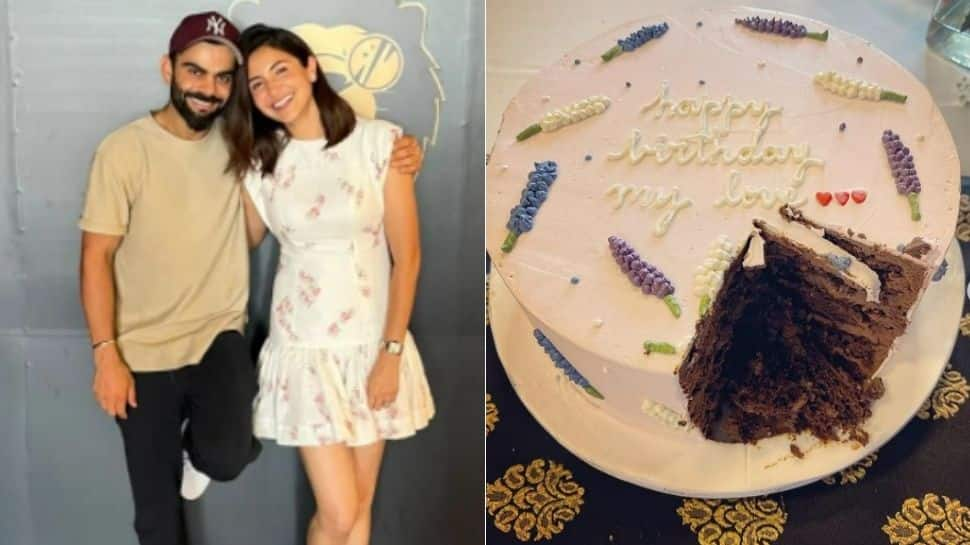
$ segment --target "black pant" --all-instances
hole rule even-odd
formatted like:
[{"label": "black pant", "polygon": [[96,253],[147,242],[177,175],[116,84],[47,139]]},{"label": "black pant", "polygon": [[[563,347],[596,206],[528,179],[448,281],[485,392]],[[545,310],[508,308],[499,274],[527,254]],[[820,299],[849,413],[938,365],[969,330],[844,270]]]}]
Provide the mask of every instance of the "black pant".
[{"label": "black pant", "polygon": [[[235,478],[260,453],[260,444],[252,435],[252,402],[257,390],[256,371],[243,336],[236,331],[224,331],[215,338],[198,365],[190,365],[173,371],[134,373],[138,408],[128,408],[128,420],[117,420],[121,429],[135,508],[135,528],[140,545],[182,545],[186,543],[180,492],[183,462],[182,451],[187,451],[194,466],[214,480],[227,481]],[[181,427],[187,419],[184,436]]]}]

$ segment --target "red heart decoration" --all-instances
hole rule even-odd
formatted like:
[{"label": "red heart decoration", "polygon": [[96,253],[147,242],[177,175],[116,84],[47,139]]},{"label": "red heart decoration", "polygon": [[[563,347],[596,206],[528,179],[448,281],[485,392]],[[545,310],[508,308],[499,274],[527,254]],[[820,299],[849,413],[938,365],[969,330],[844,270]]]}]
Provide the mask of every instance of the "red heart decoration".
[{"label": "red heart decoration", "polygon": [[817,192],[816,197],[817,201],[823,206],[827,206],[831,202],[832,198],[832,194],[829,192]]},{"label": "red heart decoration", "polygon": [[848,192],[836,192],[835,197],[839,204],[843,206],[849,201],[850,195]]},{"label": "red heart decoration", "polygon": [[854,202],[862,204],[866,200],[867,196],[867,192],[863,190],[853,190],[851,193],[851,197]]}]

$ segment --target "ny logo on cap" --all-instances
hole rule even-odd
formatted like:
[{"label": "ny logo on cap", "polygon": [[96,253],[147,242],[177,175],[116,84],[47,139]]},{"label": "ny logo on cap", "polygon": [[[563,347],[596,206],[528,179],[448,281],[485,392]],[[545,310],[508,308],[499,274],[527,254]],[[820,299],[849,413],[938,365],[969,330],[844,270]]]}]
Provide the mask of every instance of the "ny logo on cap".
[{"label": "ny logo on cap", "polygon": [[220,17],[214,15],[209,17],[207,21],[206,32],[210,32],[215,35],[224,36],[225,32],[225,26],[226,22]]}]

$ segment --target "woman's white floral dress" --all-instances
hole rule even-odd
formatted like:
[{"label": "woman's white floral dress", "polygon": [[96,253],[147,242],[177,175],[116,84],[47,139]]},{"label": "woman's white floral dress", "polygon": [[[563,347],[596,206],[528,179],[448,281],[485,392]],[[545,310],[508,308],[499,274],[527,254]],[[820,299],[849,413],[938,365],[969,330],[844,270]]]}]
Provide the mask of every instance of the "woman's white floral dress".
[{"label": "woman's white floral dress", "polygon": [[355,130],[339,144],[324,150],[326,140],[291,140],[282,152],[273,176],[262,177],[254,170],[244,183],[265,224],[280,242],[281,253],[273,289],[270,333],[259,357],[259,393],[254,403],[254,424],[256,436],[275,439],[279,444],[299,446],[341,443],[356,447],[380,440],[407,437],[426,426],[435,411],[419,353],[409,333],[406,339],[400,365],[399,391],[395,401],[386,409],[371,411],[367,404],[367,379],[379,352],[388,304],[390,257],[383,227],[383,187],[394,138],[400,134],[400,128],[386,122],[358,119]]}]

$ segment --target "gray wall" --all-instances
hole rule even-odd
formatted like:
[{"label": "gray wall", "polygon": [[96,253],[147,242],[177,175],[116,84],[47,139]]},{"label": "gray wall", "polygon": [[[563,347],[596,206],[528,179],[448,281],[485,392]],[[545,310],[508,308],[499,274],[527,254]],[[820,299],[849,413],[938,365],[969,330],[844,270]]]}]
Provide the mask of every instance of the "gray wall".
[{"label": "gray wall", "polygon": [[[174,26],[183,14],[211,8],[227,12],[231,2],[169,1],[165,2],[0,0],[0,202],[3,212],[0,227],[0,385],[0,543],[5,545],[134,544],[131,502],[119,433],[90,397],[91,361],[78,294],[79,233],[76,228],[91,154],[104,134],[164,103],[168,93],[158,74],[158,62]],[[484,129],[483,10],[482,1],[424,0],[427,11],[427,46],[437,61],[446,99],[441,105],[437,144],[429,147],[418,187],[422,218],[423,270],[412,328],[421,351],[439,412],[430,427],[415,438],[389,445],[375,507],[374,544],[482,543],[481,490],[484,444],[481,422],[483,382],[482,265]],[[216,484],[186,510],[194,544],[302,543],[305,523],[314,506],[294,451],[266,443],[263,456],[234,483]],[[395,38],[407,59],[399,84],[378,98],[382,117],[400,123],[419,137],[431,137],[435,88],[419,46],[421,12],[389,0],[350,0],[323,3],[312,0],[249,0],[233,9],[233,19],[242,25],[258,22],[287,26],[311,21],[326,26],[352,24]],[[253,319],[257,326],[264,323],[275,244],[270,240],[254,254]]]}]

